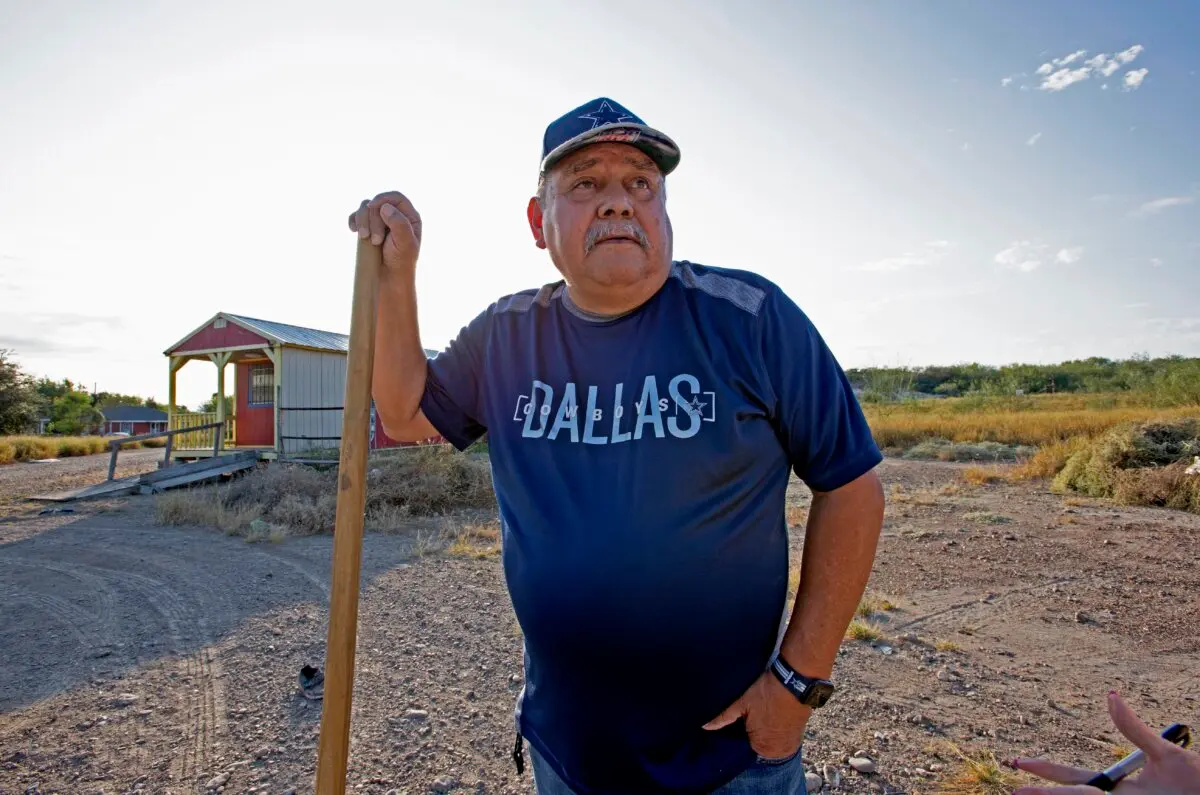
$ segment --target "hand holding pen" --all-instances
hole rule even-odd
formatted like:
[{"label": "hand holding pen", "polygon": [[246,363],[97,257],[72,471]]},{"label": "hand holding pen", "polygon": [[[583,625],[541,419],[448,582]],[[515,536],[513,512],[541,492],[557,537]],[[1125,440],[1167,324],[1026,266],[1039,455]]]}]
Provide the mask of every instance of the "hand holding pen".
[{"label": "hand holding pen", "polygon": [[[1142,722],[1115,692],[1109,692],[1108,702],[1109,712],[1115,726],[1139,749],[1105,771],[1100,772],[1076,768],[1038,759],[1020,758],[1013,760],[1014,767],[1063,785],[1051,787],[1022,787],[1013,795],[1102,795],[1107,790],[1119,795],[1200,795],[1200,755],[1184,747],[1188,741],[1187,727],[1174,725],[1161,735]],[[1129,775],[1140,767],[1145,767],[1138,775]]]}]

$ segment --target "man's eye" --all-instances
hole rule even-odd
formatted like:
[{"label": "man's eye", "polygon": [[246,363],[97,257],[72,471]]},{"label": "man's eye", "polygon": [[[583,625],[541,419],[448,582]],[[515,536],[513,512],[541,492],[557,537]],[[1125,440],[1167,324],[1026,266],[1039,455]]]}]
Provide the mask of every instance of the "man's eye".
[{"label": "man's eye", "polygon": [[590,187],[594,186],[593,180],[585,178],[578,181],[574,184],[573,188]]},{"label": "man's eye", "polygon": [[634,187],[641,189],[647,189],[651,188],[649,180],[645,178],[640,177],[634,179]]}]

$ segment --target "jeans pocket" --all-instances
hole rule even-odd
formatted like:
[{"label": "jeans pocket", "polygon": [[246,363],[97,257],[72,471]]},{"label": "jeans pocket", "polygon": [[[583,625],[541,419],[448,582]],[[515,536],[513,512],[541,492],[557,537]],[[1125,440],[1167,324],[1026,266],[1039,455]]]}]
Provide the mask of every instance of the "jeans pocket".
[{"label": "jeans pocket", "polygon": [[778,766],[785,765],[795,760],[801,753],[803,745],[791,754],[782,758],[769,758],[756,754],[756,766]]}]

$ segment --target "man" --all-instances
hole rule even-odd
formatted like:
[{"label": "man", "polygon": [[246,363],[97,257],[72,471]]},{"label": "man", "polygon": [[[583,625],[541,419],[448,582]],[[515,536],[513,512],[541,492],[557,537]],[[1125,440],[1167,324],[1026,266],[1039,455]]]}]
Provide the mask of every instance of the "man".
[{"label": "man", "polygon": [[[842,370],[807,317],[775,284],[751,272],[674,261],[664,181],[681,159],[676,143],[609,98],[570,110],[546,128],[537,195],[528,202],[528,223],[536,246],[547,250],[563,280],[505,296],[477,315],[439,356],[426,360],[418,334],[414,274],[421,237],[421,217],[406,197],[393,191],[363,202],[349,226],[384,249],[373,391],[386,432],[393,439],[416,440],[440,434],[461,450],[486,431],[502,527],[503,566],[514,609],[524,633],[526,684],[517,705],[518,749],[528,739],[539,793],[804,792],[801,742],[811,710],[827,699],[836,652],[869,576],[882,519],[883,494],[873,467],[882,459]],[[813,489],[797,603],[781,639],[789,571],[784,499],[791,469]]]}]

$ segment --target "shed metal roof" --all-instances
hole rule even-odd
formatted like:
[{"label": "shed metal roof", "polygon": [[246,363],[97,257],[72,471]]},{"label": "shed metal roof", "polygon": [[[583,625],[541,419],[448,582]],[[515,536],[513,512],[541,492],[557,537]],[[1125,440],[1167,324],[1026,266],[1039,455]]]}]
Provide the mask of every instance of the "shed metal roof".
[{"label": "shed metal roof", "polygon": [[[219,312],[202,326],[174,345],[165,353],[169,353],[218,318],[224,318],[264,336],[272,342],[334,352],[348,353],[349,345],[349,336],[345,334],[282,323],[225,312]],[[431,358],[437,355],[440,351],[423,348],[427,357]]]},{"label": "shed metal roof", "polygon": [[227,317],[279,343],[340,352],[348,352],[349,336],[342,334],[231,314],[223,313]]}]

